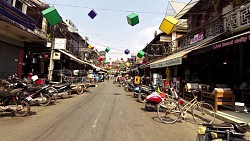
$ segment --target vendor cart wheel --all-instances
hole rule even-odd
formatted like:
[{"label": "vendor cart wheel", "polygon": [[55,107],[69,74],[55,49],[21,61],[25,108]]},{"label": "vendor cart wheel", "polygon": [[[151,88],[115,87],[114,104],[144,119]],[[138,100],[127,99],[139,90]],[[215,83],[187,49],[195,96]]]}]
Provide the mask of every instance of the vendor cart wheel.
[{"label": "vendor cart wheel", "polygon": [[84,90],[84,86],[80,85],[78,87],[77,85],[76,91],[78,95],[83,94]]}]

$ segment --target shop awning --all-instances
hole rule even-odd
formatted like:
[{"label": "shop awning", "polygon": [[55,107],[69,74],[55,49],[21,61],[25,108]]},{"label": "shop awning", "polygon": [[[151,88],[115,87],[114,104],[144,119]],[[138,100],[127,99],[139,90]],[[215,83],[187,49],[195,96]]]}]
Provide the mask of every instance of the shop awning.
[{"label": "shop awning", "polygon": [[205,39],[202,41],[201,41],[195,45],[187,47],[184,49],[178,52],[177,52],[165,57],[165,58],[160,59],[153,62],[149,64],[150,66],[150,68],[159,68],[171,66],[178,65],[182,64],[182,60],[183,56],[189,53],[194,50],[199,48],[208,43],[212,41],[218,37],[219,35],[215,36],[213,36]]},{"label": "shop awning", "polygon": [[179,19],[183,18],[181,17],[186,14],[191,8],[197,4],[200,0],[192,0],[178,13],[175,17],[175,18]]},{"label": "shop awning", "polygon": [[106,72],[108,71],[100,67],[96,66],[92,64],[90,65],[95,69],[97,70],[95,71],[102,71]]},{"label": "shop awning", "polygon": [[73,60],[79,63],[84,64],[93,65],[91,64],[80,59],[79,59],[72,54],[66,51],[67,50],[58,49],[59,51],[68,56]]}]

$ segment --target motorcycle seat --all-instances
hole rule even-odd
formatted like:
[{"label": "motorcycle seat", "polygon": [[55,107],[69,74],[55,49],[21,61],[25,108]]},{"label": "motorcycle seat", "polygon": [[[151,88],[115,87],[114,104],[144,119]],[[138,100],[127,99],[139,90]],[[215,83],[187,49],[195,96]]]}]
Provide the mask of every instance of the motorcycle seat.
[{"label": "motorcycle seat", "polygon": [[245,133],[249,131],[250,131],[250,125],[247,123],[235,123],[231,124],[233,125],[236,132]]},{"label": "motorcycle seat", "polygon": [[234,129],[233,125],[230,123],[223,123],[221,124],[203,124],[203,126],[204,126],[211,129],[219,129],[223,130],[227,129],[231,130],[229,129]]},{"label": "motorcycle seat", "polygon": [[32,88],[27,88],[27,91],[30,92],[34,92],[41,89],[43,87],[30,87]]},{"label": "motorcycle seat", "polygon": [[52,86],[55,88],[62,88],[60,87],[71,85],[70,83],[67,83],[63,84],[58,84]]}]

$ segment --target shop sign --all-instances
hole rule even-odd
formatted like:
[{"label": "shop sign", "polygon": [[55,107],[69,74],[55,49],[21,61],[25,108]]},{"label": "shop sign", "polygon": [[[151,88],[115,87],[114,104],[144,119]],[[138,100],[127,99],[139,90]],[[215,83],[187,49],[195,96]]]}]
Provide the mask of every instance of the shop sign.
[{"label": "shop sign", "polygon": [[216,49],[232,45],[240,43],[244,43],[248,41],[250,41],[250,35],[246,35],[246,36],[239,37],[235,39],[233,39],[226,41],[213,45],[213,49]]},{"label": "shop sign", "polygon": [[66,38],[55,38],[55,42],[54,49],[66,49],[66,42],[67,42]]},{"label": "shop sign", "polygon": [[155,64],[151,64],[150,67],[151,68],[158,68],[170,66],[178,65],[182,64],[182,57],[179,57],[172,59],[161,62]]},{"label": "shop sign", "polygon": [[201,32],[199,33],[195,35],[194,34],[194,38],[190,39],[190,44],[196,43],[197,42],[203,40],[204,36],[204,32]]},{"label": "shop sign", "polygon": [[5,1],[4,0],[0,0],[0,15],[2,15],[25,27],[33,31],[34,30],[36,25],[36,21],[30,17],[28,16],[18,9],[9,4]]}]

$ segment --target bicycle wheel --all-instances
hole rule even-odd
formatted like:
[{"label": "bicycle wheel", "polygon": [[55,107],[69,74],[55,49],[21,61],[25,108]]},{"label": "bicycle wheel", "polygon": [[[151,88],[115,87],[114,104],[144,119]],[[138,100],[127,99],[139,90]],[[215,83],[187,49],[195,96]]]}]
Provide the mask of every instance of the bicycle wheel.
[{"label": "bicycle wheel", "polygon": [[192,108],[192,115],[194,120],[199,124],[203,124],[212,123],[214,121],[215,117],[215,111],[213,107],[209,104],[204,102],[199,102],[195,104]]},{"label": "bicycle wheel", "polygon": [[175,123],[179,118],[181,114],[179,107],[179,106],[176,100],[172,99],[167,99],[165,100],[164,100],[158,104],[157,109],[157,115],[159,119],[163,122],[168,124]]}]

